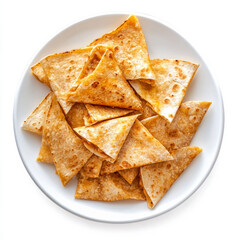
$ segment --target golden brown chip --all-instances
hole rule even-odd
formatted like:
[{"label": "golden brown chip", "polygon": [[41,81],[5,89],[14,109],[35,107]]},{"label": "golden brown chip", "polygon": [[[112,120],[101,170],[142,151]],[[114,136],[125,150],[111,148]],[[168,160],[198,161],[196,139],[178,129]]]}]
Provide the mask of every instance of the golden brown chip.
[{"label": "golden brown chip", "polygon": [[189,145],[203,118],[208,109],[211,104],[210,102],[206,102],[188,101],[189,102],[182,103],[174,119],[171,123],[164,119],[159,116],[155,116],[145,119],[141,121],[143,124],[155,138],[159,140],[169,151],[183,147],[187,146]]},{"label": "golden brown chip", "polygon": [[113,54],[111,50],[107,49],[101,59],[99,63],[93,72],[89,75],[76,81],[66,96],[68,101],[76,102],[80,102],[92,104],[109,106],[113,107],[126,108],[140,110],[142,109],[141,103],[140,99],[136,96],[134,92],[124,77],[115,60]]},{"label": "golden brown chip", "polygon": [[38,106],[30,115],[24,122],[21,129],[42,135],[43,123],[45,120],[45,118],[51,104],[53,94],[50,92],[42,101]]},{"label": "golden brown chip", "polygon": [[58,100],[66,115],[72,107],[73,103],[65,101],[65,94],[68,92],[72,85],[77,79],[92,49],[93,48],[84,48],[82,49],[78,49],[56,54],[50,55],[40,61],[42,67],[49,81],[51,89],[57,97]]},{"label": "golden brown chip", "polygon": [[[84,146],[91,152],[97,156],[101,158],[108,158],[108,156],[96,146],[91,143],[86,141],[86,143],[84,140]],[[113,158],[112,161],[114,161]]]},{"label": "golden brown chip", "polygon": [[188,146],[188,147],[181,148],[172,152],[174,159],[173,161],[167,161],[159,163],[141,167],[140,172],[141,180],[147,200],[148,207],[151,208],[155,207],[156,205],[168,190],[185,169],[192,161],[202,150],[197,147],[192,147]]},{"label": "golden brown chip", "polygon": [[53,163],[53,157],[47,141],[45,136],[42,136],[42,142],[39,154],[36,160],[42,162],[49,163]]},{"label": "golden brown chip", "polygon": [[114,108],[103,106],[87,104],[85,106],[89,114],[85,115],[84,120],[85,126],[89,126],[91,125],[102,121],[111,119],[123,116],[133,111],[134,110],[118,108]]},{"label": "golden brown chip", "polygon": [[139,22],[136,16],[132,15],[121,25],[118,28],[111,32],[92,42],[89,46],[95,46],[101,44],[107,46],[112,46],[114,49],[114,54],[119,65],[126,79],[143,79],[144,81],[151,82],[155,79],[155,76],[150,63],[149,58],[146,41]]},{"label": "golden brown chip", "polygon": [[129,116],[118,118],[108,120],[96,124],[91,126],[85,126],[77,128],[74,128],[74,131],[87,141],[95,145],[102,151],[113,159],[116,159],[121,148],[128,134],[138,115],[132,115],[134,116]]},{"label": "golden brown chip", "polygon": [[50,87],[49,81],[48,78],[43,69],[40,62],[38,62],[38,63],[31,67],[32,71],[32,73],[39,81],[43,83],[49,87]]},{"label": "golden brown chip", "polygon": [[99,177],[99,176],[101,169],[102,163],[104,159],[95,155],[92,155],[92,156],[88,161],[83,167],[80,171],[80,175],[84,178],[95,178]]},{"label": "golden brown chip", "polygon": [[84,104],[80,103],[75,103],[70,110],[66,115],[66,118],[71,127],[74,128],[84,126],[84,117],[87,111]]},{"label": "golden brown chip", "polygon": [[163,161],[172,160],[173,158],[170,154],[160,142],[151,135],[147,129],[143,126],[139,120],[136,120],[131,129],[119,153],[117,160],[113,163],[104,160],[101,171],[101,175],[110,173],[121,170],[139,167],[145,165],[159,162]]},{"label": "golden brown chip", "polygon": [[87,161],[92,155],[84,146],[82,140],[77,136],[75,134],[71,127],[69,126],[61,109],[57,101],[55,95],[53,98],[52,104],[49,110],[44,128],[43,133],[46,138],[53,156],[53,161],[56,167],[56,170],[64,186],[78,173]]},{"label": "golden brown chip", "polygon": [[157,113],[153,111],[151,107],[149,107],[146,101],[142,99],[143,112],[142,110],[141,114],[138,118],[138,120],[142,120],[148,118],[152,116],[156,116],[157,114]]},{"label": "golden brown chip", "polygon": [[183,99],[188,86],[190,83],[199,65],[192,63],[180,60],[154,59],[151,62],[151,63],[156,75],[156,81],[151,85],[145,83],[141,81],[131,81],[130,83],[137,93],[144,99],[148,102],[150,107],[157,113],[164,118],[171,122],[173,119]]},{"label": "golden brown chip", "polygon": [[133,184],[132,183],[137,176],[138,176],[139,172],[139,168],[130,168],[132,169],[128,169],[119,171],[118,172],[129,184]]},{"label": "golden brown chip", "polygon": [[136,178],[134,182],[130,186],[118,173],[114,173],[108,175],[97,178],[88,179],[80,178],[78,184],[77,189],[75,194],[75,198],[82,199],[94,200],[103,201],[114,201],[127,199],[144,200],[146,199],[143,193],[142,189],[139,184],[139,178]]}]

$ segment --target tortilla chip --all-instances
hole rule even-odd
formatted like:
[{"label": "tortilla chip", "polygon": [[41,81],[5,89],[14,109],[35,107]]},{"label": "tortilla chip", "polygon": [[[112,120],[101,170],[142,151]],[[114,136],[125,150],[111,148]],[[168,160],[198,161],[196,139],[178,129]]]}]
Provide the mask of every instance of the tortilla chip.
[{"label": "tortilla chip", "polygon": [[53,156],[53,161],[56,167],[56,170],[64,186],[78,173],[87,161],[93,154],[84,147],[83,142],[79,137],[75,135],[74,131],[72,129],[68,124],[62,111],[54,95],[52,103],[47,116],[46,123],[43,130],[43,134],[45,135],[50,148],[51,152]]},{"label": "tortilla chip", "polygon": [[141,114],[138,118],[138,120],[142,120],[148,118],[152,116],[156,116],[157,114],[157,113],[153,111],[151,107],[149,107],[146,101],[142,99],[141,98],[142,102],[143,110],[141,113]]},{"label": "tortilla chip", "polygon": [[92,156],[88,161],[83,167],[80,171],[80,175],[84,178],[95,178],[99,177],[99,176],[101,169],[102,163],[104,159],[99,157],[95,155],[92,155]]},{"label": "tortilla chip", "polygon": [[24,122],[21,129],[42,135],[43,125],[43,121],[45,121],[45,118],[48,111],[50,107],[52,101],[52,97],[53,95],[51,91],[42,101],[38,106],[29,116]]},{"label": "tortilla chip", "polygon": [[32,73],[39,81],[43,83],[49,87],[50,87],[49,81],[48,78],[43,69],[40,62],[38,62],[38,63],[31,67],[32,71]]},{"label": "tortilla chip", "polygon": [[[84,141],[84,146],[91,152],[97,156],[101,158],[108,158],[108,156],[96,146],[91,143],[90,143],[86,141],[85,143]],[[112,161],[114,161],[113,159]]]},{"label": "tortilla chip", "polygon": [[42,142],[39,154],[36,160],[42,162],[49,163],[53,163],[53,157],[47,141],[45,136],[42,136]]},{"label": "tortilla chip", "polygon": [[84,104],[80,103],[75,103],[70,110],[66,115],[66,118],[69,124],[72,128],[80,127],[85,125],[84,122],[84,117],[87,111]]},{"label": "tortilla chip", "polygon": [[85,126],[89,126],[102,121],[111,119],[123,116],[133,111],[133,110],[117,108],[113,108],[109,107],[96,105],[86,104],[85,106],[88,112],[88,113],[84,118],[84,120]]},{"label": "tortilla chip", "polygon": [[130,80],[139,79],[151,83],[155,79],[155,75],[150,63],[146,42],[145,38],[138,20],[136,16],[132,15],[121,25],[118,28],[111,32],[92,42],[89,46],[95,46],[101,44],[107,46],[113,46],[114,50],[114,54],[118,64],[124,75],[126,79]]},{"label": "tortilla chip", "polygon": [[188,62],[179,60],[156,59],[152,59],[151,63],[156,75],[157,79],[152,85],[147,84],[140,81],[131,81],[130,83],[137,93],[150,104],[149,106],[157,113],[171,123],[183,99],[188,86],[190,83],[199,65]]},{"label": "tortilla chip", "polygon": [[132,169],[128,169],[119,171],[118,172],[129,184],[133,184],[132,183],[137,176],[138,176],[139,172],[139,168],[130,168]]},{"label": "tortilla chip", "polygon": [[121,148],[128,134],[138,115],[132,115],[134,116],[130,116],[113,119],[107,120],[103,122],[90,126],[85,126],[77,128],[74,128],[74,131],[89,142],[95,145],[96,146],[106,154],[115,160],[116,159]]},{"label": "tortilla chip", "polygon": [[67,100],[74,102],[80,102],[114,107],[134,109],[141,110],[141,102],[136,95],[124,77],[115,60],[113,56],[113,52],[111,50],[107,49],[104,54],[99,63],[95,69],[91,74],[80,80],[77,80],[73,85],[67,95]]},{"label": "tortilla chip", "polygon": [[168,190],[185,169],[192,161],[192,160],[203,150],[197,147],[192,147],[188,146],[174,151],[172,153],[174,157],[174,161],[168,161],[150,165],[146,166],[140,168],[140,174],[142,183],[144,188],[144,192],[146,196],[147,200],[148,207],[151,208],[155,207],[156,205]]},{"label": "tortilla chip", "polygon": [[110,173],[121,170],[139,167],[145,165],[159,162],[164,161],[172,160],[174,158],[170,154],[160,142],[151,135],[147,129],[143,126],[139,120],[136,120],[131,129],[126,140],[122,147],[117,159],[113,164],[107,161],[104,161],[102,167],[101,171],[101,175]]},{"label": "tortilla chip", "polygon": [[68,92],[72,85],[77,79],[89,55],[92,48],[84,48],[82,49],[78,49],[61,53],[50,55],[40,61],[42,67],[49,80],[50,86],[57,98],[66,115],[73,105],[73,103],[65,101],[65,94]]},{"label": "tortilla chip", "polygon": [[164,119],[159,116],[155,116],[145,119],[141,121],[143,124],[155,138],[159,140],[169,151],[183,147],[188,146],[197,130],[199,125],[201,122],[211,103],[209,102],[187,101],[189,102],[182,103],[174,119],[171,123]]},{"label": "tortilla chip", "polygon": [[127,199],[146,200],[141,187],[139,184],[139,178],[136,178],[134,182],[130,185],[117,173],[112,174],[108,175],[97,178],[88,179],[80,178],[78,184],[75,195],[75,198],[82,199],[94,200],[103,201],[115,201]]}]

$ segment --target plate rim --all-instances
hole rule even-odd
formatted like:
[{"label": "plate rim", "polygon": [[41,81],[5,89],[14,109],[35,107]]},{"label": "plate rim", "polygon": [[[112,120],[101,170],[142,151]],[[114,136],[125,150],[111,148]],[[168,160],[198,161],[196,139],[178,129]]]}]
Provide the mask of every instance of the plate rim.
[{"label": "plate rim", "polygon": [[[13,112],[13,125],[15,141],[16,143],[18,152],[22,162],[29,175],[33,181],[42,192],[52,201],[60,207],[65,210],[77,216],[88,220],[105,223],[119,224],[128,223],[138,222],[148,220],[164,214],[172,210],[180,205],[193,195],[200,187],[205,181],[209,175],[213,168],[219,155],[221,148],[224,133],[225,123],[225,114],[223,98],[219,83],[215,79],[215,78],[200,54],[186,38],[176,30],[176,27],[172,28],[171,24],[167,23],[164,20],[149,14],[136,12],[133,13],[128,11],[112,11],[108,12],[104,12],[97,14],[93,14],[80,18],[72,23],[62,27],[60,31],[58,31],[37,51],[35,53],[31,58],[23,72],[19,81],[17,85],[14,99]],[[215,152],[214,160],[205,175],[201,180],[190,193],[185,196],[182,200],[173,206],[161,212],[154,213],[150,216],[127,220],[106,220],[85,215],[75,212],[50,195],[42,188],[29,169],[23,158],[19,145],[19,140],[17,137],[17,121],[16,117],[17,113],[17,101],[19,97],[21,88],[23,81],[27,74],[30,63],[32,63],[38,54],[56,37],[69,28],[73,27],[79,24],[84,21],[100,17],[115,15],[127,15],[127,14],[131,15],[132,13],[138,17],[146,18],[161,24],[165,27],[169,29],[182,38],[197,54],[201,60],[205,65],[212,79],[218,95],[220,101],[219,103],[222,111],[221,116],[221,131],[216,153]]]}]

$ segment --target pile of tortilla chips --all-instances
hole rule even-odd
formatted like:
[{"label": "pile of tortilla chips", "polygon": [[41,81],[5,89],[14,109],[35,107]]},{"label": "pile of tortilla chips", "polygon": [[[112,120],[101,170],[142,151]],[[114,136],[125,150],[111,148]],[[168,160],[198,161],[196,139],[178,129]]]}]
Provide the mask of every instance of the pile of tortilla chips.
[{"label": "pile of tortilla chips", "polygon": [[130,16],[125,22],[113,31],[92,42],[85,48],[68,51],[47,56],[32,67],[32,72],[36,78],[50,88],[50,92],[24,122],[23,129],[38,134],[42,136],[42,144],[37,160],[55,165],[57,173],[64,187],[75,175],[79,178],[74,198],[105,201],[113,201],[127,199],[146,200],[149,208],[153,208],[168,190],[174,182],[191,162],[202,150],[198,147],[189,146],[191,141],[211,103],[210,102],[190,101],[182,103],[186,91],[198,67],[197,64],[181,60],[159,59],[149,59],[146,42],[142,29],[136,16]]}]

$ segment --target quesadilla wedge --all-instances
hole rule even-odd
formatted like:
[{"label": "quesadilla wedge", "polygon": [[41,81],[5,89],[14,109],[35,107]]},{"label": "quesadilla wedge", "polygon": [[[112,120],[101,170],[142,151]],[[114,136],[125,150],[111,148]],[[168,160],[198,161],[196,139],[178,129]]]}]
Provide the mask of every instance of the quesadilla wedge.
[{"label": "quesadilla wedge", "polygon": [[67,122],[60,106],[59,105],[55,96],[53,96],[53,100],[49,110],[43,130],[43,135],[46,136],[46,139],[53,157],[53,161],[56,167],[56,170],[64,186],[78,173],[87,161],[93,154],[84,147],[83,142],[74,132]]},{"label": "quesadilla wedge", "polygon": [[37,79],[38,80],[49,87],[50,87],[49,81],[48,78],[43,69],[40,62],[38,62],[38,63],[34,65],[31,67],[32,73]]},{"label": "quesadilla wedge", "polygon": [[[141,102],[132,89],[124,77],[115,60],[112,51],[107,48],[104,54],[93,72],[87,76],[83,78],[77,80],[69,91],[66,96],[67,101],[76,102],[80,102],[98,105],[101,105],[113,107],[126,108],[140,110],[142,109]],[[96,55],[96,52],[92,53]]]},{"label": "quesadilla wedge", "polygon": [[130,168],[132,169],[121,170],[117,172],[130,184],[132,184],[132,183],[137,176],[138,176],[139,172],[139,168]]},{"label": "quesadilla wedge", "polygon": [[[103,159],[110,157],[107,155],[100,149],[96,146],[89,142],[85,141],[84,142],[84,146],[91,152],[95,155],[101,158],[105,158]],[[114,161],[113,159],[110,160]]]},{"label": "quesadilla wedge", "polygon": [[208,109],[211,104],[210,102],[189,101],[181,104],[180,108],[178,110],[174,119],[171,123],[164,119],[159,116],[155,116],[145,119],[141,121],[144,126],[148,129],[150,133],[164,145],[168,151],[184,147],[189,145],[200,124]]},{"label": "quesadilla wedge", "polygon": [[179,60],[157,59],[153,59],[151,62],[153,68],[156,76],[156,81],[151,85],[144,83],[140,81],[131,81],[130,84],[141,97],[146,100],[151,108],[158,114],[170,122],[172,122],[177,111],[185,95],[187,88],[191,81],[199,65],[192,63],[184,61]]},{"label": "quesadilla wedge", "polygon": [[118,108],[114,108],[103,106],[87,104],[85,106],[87,110],[88,113],[84,116],[84,120],[85,126],[89,126],[102,121],[111,119],[123,116],[133,111],[134,110]]},{"label": "quesadilla wedge", "polygon": [[80,175],[84,178],[95,178],[99,177],[100,172],[102,164],[102,163],[104,159],[97,156],[93,154],[91,157],[83,167],[80,171]]},{"label": "quesadilla wedge", "polygon": [[49,163],[53,163],[53,157],[47,141],[45,136],[42,136],[42,141],[40,151],[38,156],[36,160],[42,162]]},{"label": "quesadilla wedge", "polygon": [[85,126],[77,128],[74,128],[74,131],[84,139],[98,147],[98,148],[113,159],[116,160],[119,152],[128,134],[138,115],[129,116],[118,118],[107,120],[91,126]]},{"label": "quesadilla wedge", "polygon": [[189,147],[184,147],[179,149],[172,152],[174,159],[173,161],[167,161],[159,163],[141,167],[140,170],[141,181],[144,189],[144,193],[146,196],[148,207],[151,208],[155,207],[156,205],[172,185],[185,169],[192,161],[192,160],[203,150],[197,147],[193,147],[187,146]]},{"label": "quesadilla wedge", "polygon": [[37,107],[29,116],[24,122],[22,126],[22,129],[28,131],[41,135],[42,135],[43,125],[43,123],[45,120],[46,115],[50,107],[52,101],[52,97],[53,95],[51,91],[42,101]]},{"label": "quesadilla wedge", "polygon": [[89,46],[95,46],[101,44],[107,46],[112,46],[114,50],[114,54],[118,64],[124,75],[126,79],[130,80],[140,79],[146,82],[150,83],[155,79],[155,75],[152,69],[149,58],[146,41],[139,22],[136,16],[132,15],[121,25],[118,28],[111,32],[92,42]]},{"label": "quesadilla wedge", "polygon": [[150,133],[143,125],[139,120],[136,120],[131,129],[119,153],[117,160],[113,163],[104,160],[101,171],[101,175],[107,174],[121,170],[139,167],[145,165],[159,162],[164,161],[173,160],[173,157],[171,155],[161,143],[150,134]]},{"label": "quesadilla wedge", "polygon": [[65,94],[68,92],[72,85],[77,79],[84,65],[87,60],[92,48],[85,48],[81,49],[77,49],[61,53],[50,55],[41,60],[40,63],[49,81],[49,84],[52,90],[57,97],[58,100],[66,115],[71,108],[73,103],[65,101]]},{"label": "quesadilla wedge", "polygon": [[118,173],[115,173],[97,178],[93,178],[87,179],[83,178],[79,178],[79,180],[75,195],[75,198],[79,199],[83,199],[103,201],[115,201],[127,199],[145,200],[145,195],[144,197],[143,191],[139,183],[139,179],[136,178],[134,182],[130,186]]}]

